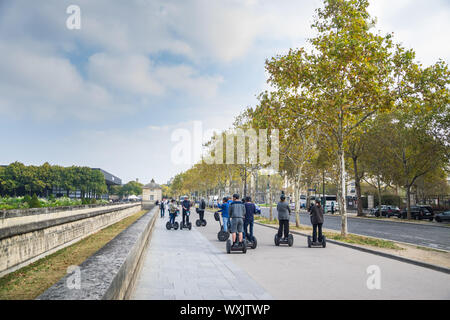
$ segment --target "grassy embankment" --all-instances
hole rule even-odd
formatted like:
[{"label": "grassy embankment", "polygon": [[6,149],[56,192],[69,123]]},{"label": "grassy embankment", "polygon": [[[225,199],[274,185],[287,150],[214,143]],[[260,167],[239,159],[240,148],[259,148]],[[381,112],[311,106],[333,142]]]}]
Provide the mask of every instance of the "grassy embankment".
[{"label": "grassy embankment", "polygon": [[72,265],[79,265],[89,257],[105,245],[148,211],[143,210],[99,231],[72,245],[62,249],[27,266],[0,278],[0,300],[21,300],[34,299],[55,283],[66,274],[68,267]]}]

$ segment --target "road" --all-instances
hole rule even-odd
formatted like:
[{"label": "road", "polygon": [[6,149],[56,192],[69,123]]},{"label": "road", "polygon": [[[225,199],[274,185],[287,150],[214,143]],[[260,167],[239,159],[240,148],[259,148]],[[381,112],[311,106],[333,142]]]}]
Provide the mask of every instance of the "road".
[{"label": "road", "polygon": [[[402,242],[438,249],[450,251],[450,228],[436,225],[431,225],[407,223],[383,220],[384,221],[348,217],[348,232]],[[341,216],[337,215],[325,215],[324,228],[335,230],[341,230]],[[300,215],[300,223],[306,225],[311,225],[309,215],[305,213]],[[263,217],[269,217],[269,208],[261,208]],[[273,208],[273,216],[277,217],[276,208]],[[295,222],[295,215],[291,215],[291,221]]]},{"label": "road", "polygon": [[[283,246],[277,247],[273,244],[274,229],[255,225],[255,234],[258,239],[258,248],[254,250],[249,249],[247,254],[238,253],[226,254],[225,243],[217,240],[219,225],[210,213],[206,213],[207,227],[194,228],[190,231],[185,230],[169,231],[164,228],[167,218],[163,219],[158,218],[133,297],[135,299],[322,299],[450,299],[450,275],[387,258],[328,243],[327,248],[307,248],[305,237],[294,235],[294,247]],[[368,275],[367,268],[372,265],[379,266],[381,289],[368,289],[367,284]],[[198,217],[195,213],[193,219]]]}]

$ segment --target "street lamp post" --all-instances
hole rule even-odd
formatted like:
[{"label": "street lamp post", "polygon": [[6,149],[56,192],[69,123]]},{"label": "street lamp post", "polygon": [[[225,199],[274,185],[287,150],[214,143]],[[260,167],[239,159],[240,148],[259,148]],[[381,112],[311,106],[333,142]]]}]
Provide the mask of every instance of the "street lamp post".
[{"label": "street lamp post", "polygon": [[325,194],[325,171],[323,168],[323,191],[322,206],[325,209],[323,210],[327,209],[325,207],[326,203]]},{"label": "street lamp post", "polygon": [[270,186],[270,174],[268,174],[268,193],[269,193],[268,197],[270,210],[269,211],[269,218],[271,222],[273,218],[272,205],[272,196]]}]

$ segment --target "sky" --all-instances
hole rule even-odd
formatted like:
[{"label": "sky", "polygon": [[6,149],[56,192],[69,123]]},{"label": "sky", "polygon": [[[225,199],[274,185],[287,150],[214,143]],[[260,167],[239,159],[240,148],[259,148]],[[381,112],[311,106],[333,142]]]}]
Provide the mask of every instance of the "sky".
[{"label": "sky", "polygon": [[[30,165],[40,165],[45,162],[66,166],[73,165],[99,167],[119,177],[125,182],[137,179],[146,184],[153,178],[159,183],[166,183],[170,177],[186,169],[196,160],[194,154],[187,163],[174,163],[172,153],[178,141],[173,141],[173,133],[182,130],[192,131],[200,126],[203,131],[229,129],[235,117],[247,107],[256,105],[257,95],[268,88],[264,64],[267,59],[307,45],[306,40],[314,35],[310,27],[316,8],[322,6],[322,0],[130,0],[126,1],[112,0],[38,0],[0,0],[0,165],[18,161]],[[394,32],[394,40],[416,51],[416,59],[428,66],[441,59],[448,63],[450,56],[450,0],[372,0],[368,11],[379,20],[375,28],[383,33]],[[66,10],[71,4],[80,7],[80,29],[68,29],[66,23],[72,14]]]}]

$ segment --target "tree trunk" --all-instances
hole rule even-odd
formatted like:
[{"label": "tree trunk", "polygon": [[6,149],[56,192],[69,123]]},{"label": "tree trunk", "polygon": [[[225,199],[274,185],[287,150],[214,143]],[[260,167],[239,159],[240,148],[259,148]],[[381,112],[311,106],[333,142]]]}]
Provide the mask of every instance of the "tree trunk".
[{"label": "tree trunk", "polygon": [[362,205],[361,190],[361,185],[360,176],[358,173],[358,168],[357,157],[353,157],[354,171],[355,188],[357,199],[357,216],[364,216],[363,211]]},{"label": "tree trunk", "polygon": [[338,151],[340,166],[339,178],[340,182],[340,187],[339,198],[341,217],[341,235],[345,237],[348,233],[347,225],[347,221],[346,198],[346,190],[345,167],[345,158],[342,139],[339,145],[339,151]]},{"label": "tree trunk", "polygon": [[381,204],[382,206],[381,191],[381,186],[380,177],[381,176],[377,175],[377,188],[378,204],[379,208],[378,209],[380,218],[381,216],[382,218]]},{"label": "tree trunk", "polygon": [[300,189],[298,181],[298,179],[296,179],[295,182],[295,188],[294,192],[295,198],[295,213],[296,227],[300,227],[299,211],[300,211]]},{"label": "tree trunk", "polygon": [[410,220],[411,220],[411,203],[410,205],[411,192],[410,190],[411,186],[409,185],[406,186],[407,200],[407,219]]}]

